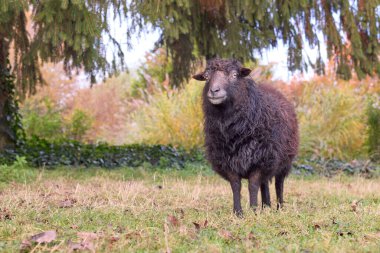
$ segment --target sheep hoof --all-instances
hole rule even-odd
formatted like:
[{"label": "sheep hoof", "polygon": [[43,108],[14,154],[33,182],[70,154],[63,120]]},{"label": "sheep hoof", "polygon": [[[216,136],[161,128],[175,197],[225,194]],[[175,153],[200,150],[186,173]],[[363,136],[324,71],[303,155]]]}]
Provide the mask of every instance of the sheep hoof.
[{"label": "sheep hoof", "polygon": [[242,210],[234,210],[234,214],[239,218],[243,218],[244,217],[243,212]]},{"label": "sheep hoof", "polygon": [[267,204],[263,204],[262,207],[263,211],[265,209],[271,209],[271,205],[269,204],[270,205]]}]

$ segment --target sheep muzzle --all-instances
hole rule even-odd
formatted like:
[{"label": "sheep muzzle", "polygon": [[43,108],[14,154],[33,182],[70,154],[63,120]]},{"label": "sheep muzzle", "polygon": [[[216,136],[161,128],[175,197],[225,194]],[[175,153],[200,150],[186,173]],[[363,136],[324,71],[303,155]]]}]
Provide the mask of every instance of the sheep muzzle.
[{"label": "sheep muzzle", "polygon": [[227,87],[227,78],[225,74],[221,71],[216,71],[214,73],[209,81],[209,89],[207,93],[207,96],[210,102],[211,103],[215,105],[223,103],[227,98],[226,85]]}]

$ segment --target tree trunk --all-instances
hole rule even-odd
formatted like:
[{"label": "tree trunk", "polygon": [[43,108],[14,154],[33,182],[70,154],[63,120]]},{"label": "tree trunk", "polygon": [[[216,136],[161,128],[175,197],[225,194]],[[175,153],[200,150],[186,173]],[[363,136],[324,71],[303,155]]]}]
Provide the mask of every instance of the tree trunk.
[{"label": "tree trunk", "polygon": [[9,112],[6,111],[6,106],[10,98],[10,95],[7,88],[7,77],[4,75],[7,71],[7,67],[8,62],[7,60],[9,47],[9,43],[5,39],[0,37],[0,151],[4,150],[5,148],[9,148],[14,147],[16,142],[15,135],[9,124],[10,122],[7,117]]}]

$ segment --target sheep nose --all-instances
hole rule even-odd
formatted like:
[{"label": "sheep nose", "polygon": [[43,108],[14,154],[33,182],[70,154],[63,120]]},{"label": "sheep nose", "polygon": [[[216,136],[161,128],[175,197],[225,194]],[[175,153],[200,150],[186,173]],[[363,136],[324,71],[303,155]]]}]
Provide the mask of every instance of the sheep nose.
[{"label": "sheep nose", "polygon": [[220,88],[218,87],[214,88],[211,88],[210,90],[213,96],[220,91]]}]

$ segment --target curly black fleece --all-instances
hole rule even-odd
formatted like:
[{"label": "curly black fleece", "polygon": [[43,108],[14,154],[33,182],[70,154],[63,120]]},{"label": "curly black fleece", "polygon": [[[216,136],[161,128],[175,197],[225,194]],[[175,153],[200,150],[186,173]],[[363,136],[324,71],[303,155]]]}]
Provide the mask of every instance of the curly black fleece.
[{"label": "curly black fleece", "polygon": [[[226,88],[228,99],[222,105],[214,105],[209,102],[207,95],[210,83],[206,82],[203,93],[203,108],[205,120],[204,128],[205,134],[205,145],[207,158],[216,172],[227,180],[231,172],[238,175],[242,178],[248,178],[252,172],[259,173],[262,182],[278,175],[286,176],[290,171],[292,161],[297,153],[299,140],[297,119],[293,105],[279,92],[271,86],[264,84],[257,85],[250,77],[239,78],[234,82],[228,84]],[[239,71],[242,66],[237,60],[214,59],[207,62],[206,71],[223,71],[227,73],[233,70]]]}]

